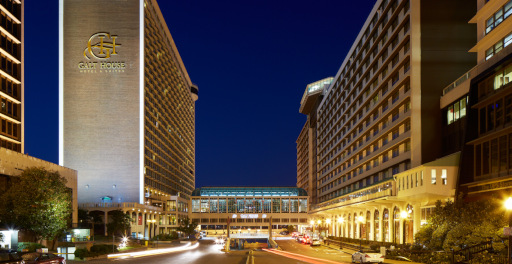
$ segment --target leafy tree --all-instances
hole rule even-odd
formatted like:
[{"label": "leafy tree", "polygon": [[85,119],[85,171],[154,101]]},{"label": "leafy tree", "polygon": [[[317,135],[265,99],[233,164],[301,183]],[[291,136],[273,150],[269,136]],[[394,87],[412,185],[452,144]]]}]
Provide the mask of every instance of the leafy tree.
[{"label": "leafy tree", "polygon": [[51,172],[41,167],[33,167],[24,170],[20,176],[12,178],[12,185],[4,194],[0,196],[0,218],[2,222],[8,225],[17,227],[23,230],[31,231],[37,242],[41,239],[52,240],[58,237],[66,229],[68,220],[71,216],[71,194],[66,185],[66,179],[60,176],[59,172]]},{"label": "leafy tree", "polygon": [[197,228],[198,224],[196,221],[192,221],[187,217],[182,220],[181,221],[179,227],[176,229],[181,232],[182,232],[187,235],[187,237],[194,233],[196,228]]},{"label": "leafy tree", "polygon": [[116,234],[114,233],[126,235],[127,230],[130,228],[131,218],[128,213],[126,214],[120,210],[116,210],[108,212],[109,223],[107,223],[107,229],[110,234],[111,235]]},{"label": "leafy tree", "polygon": [[[507,225],[502,205],[498,199],[486,199],[470,202],[464,202],[461,196],[453,202],[449,201],[443,206],[439,200],[433,213],[428,220],[426,225],[421,228],[415,236],[416,242],[430,250],[443,250],[448,251],[452,249],[456,250],[479,244],[487,241],[491,239],[496,242],[502,242],[503,227]],[[505,247],[503,243],[494,243],[493,245],[496,250],[501,250]]]},{"label": "leafy tree", "polygon": [[294,232],[295,230],[295,226],[293,225],[288,225],[287,227],[287,231],[290,233]]}]

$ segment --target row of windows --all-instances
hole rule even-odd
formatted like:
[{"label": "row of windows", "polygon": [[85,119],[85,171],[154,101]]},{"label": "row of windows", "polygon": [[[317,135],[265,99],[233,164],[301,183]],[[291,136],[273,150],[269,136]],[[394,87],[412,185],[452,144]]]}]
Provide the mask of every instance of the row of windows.
[{"label": "row of windows", "polygon": [[500,52],[504,47],[506,47],[512,43],[512,33],[511,33],[506,36],[506,37],[499,41],[494,45],[487,50],[486,51],[486,55],[485,60],[489,60],[491,58],[496,54]]},{"label": "row of windows", "polygon": [[487,141],[476,145],[475,148],[474,164],[475,166],[475,177],[486,176],[490,174],[496,174],[502,172],[508,175],[508,170],[512,169],[512,134],[508,134]]},{"label": "row of windows", "polygon": [[467,96],[466,96],[452,104],[452,105],[448,106],[447,113],[447,124],[449,125],[458,120],[466,116],[466,107],[468,104],[469,97]]},{"label": "row of windows", "polygon": [[479,99],[480,99],[494,93],[494,91],[499,89],[508,84],[512,81],[512,63],[511,63],[503,67],[503,69],[494,74],[478,84],[478,95]]},{"label": "row of windows", "polygon": [[303,198],[258,198],[254,199],[234,198],[221,199],[193,198],[192,201],[192,213],[307,213],[307,199]]},{"label": "row of windows", "polygon": [[510,0],[494,14],[489,18],[486,21],[486,29],[485,34],[487,34],[490,32],[500,24],[505,19],[509,17],[512,13],[512,0]]}]

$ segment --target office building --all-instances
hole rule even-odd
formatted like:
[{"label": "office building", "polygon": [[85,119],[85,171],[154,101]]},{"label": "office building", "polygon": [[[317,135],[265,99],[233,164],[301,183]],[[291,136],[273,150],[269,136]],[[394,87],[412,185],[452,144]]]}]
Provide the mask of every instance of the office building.
[{"label": "office building", "polygon": [[59,122],[60,164],[74,168],[78,171],[78,199],[83,209],[104,211],[107,223],[109,210],[118,209],[136,214],[137,224],[132,225],[132,234],[139,237],[147,237],[151,234],[170,231],[176,227],[166,216],[173,214],[172,205],[188,200],[195,187],[195,102],[198,98],[198,89],[191,81],[158,5],[155,0],[112,1],[102,0],[98,1],[60,0],[60,29]]},{"label": "office building", "polygon": [[193,193],[190,206],[191,210],[191,218],[200,225],[200,230],[208,231],[208,234],[227,234],[228,230],[228,224],[230,234],[244,233],[265,234],[269,234],[270,225],[274,231],[284,229],[289,225],[293,225],[299,230],[303,230],[308,224],[308,195],[304,189],[293,187],[204,187],[196,189]]},{"label": "office building", "polygon": [[338,71],[332,83],[326,91],[317,111],[317,203],[310,206],[310,217],[329,224],[329,234],[351,238],[400,243],[413,243],[413,234],[420,228],[421,222],[437,201],[453,198],[455,192],[460,152],[442,156],[441,116],[439,99],[445,86],[475,65],[475,55],[467,52],[474,44],[476,27],[467,23],[476,12],[476,4],[466,1],[441,1],[380,0],[376,3]]}]

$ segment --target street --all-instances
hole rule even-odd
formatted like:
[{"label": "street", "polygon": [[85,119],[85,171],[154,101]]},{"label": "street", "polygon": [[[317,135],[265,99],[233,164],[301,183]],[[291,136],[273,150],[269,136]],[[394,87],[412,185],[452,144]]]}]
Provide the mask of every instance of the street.
[{"label": "street", "polygon": [[[132,258],[106,259],[98,259],[87,261],[93,264],[132,264],[148,263],[155,264],[179,263],[182,264],[213,264],[217,263],[228,264],[243,264],[247,263],[254,264],[304,264],[308,263],[319,264],[351,263],[351,257],[350,252],[344,251],[345,252],[323,246],[318,246],[314,247],[296,242],[295,240],[288,237],[282,237],[275,240],[283,250],[257,250],[253,251],[245,250],[239,251],[233,250],[228,253],[221,251],[222,246],[214,244],[212,239],[200,240],[198,247],[189,250],[150,256]],[[66,262],[69,264],[75,264],[84,263],[84,261],[75,260]],[[385,263],[406,263],[400,261],[386,260]]]}]

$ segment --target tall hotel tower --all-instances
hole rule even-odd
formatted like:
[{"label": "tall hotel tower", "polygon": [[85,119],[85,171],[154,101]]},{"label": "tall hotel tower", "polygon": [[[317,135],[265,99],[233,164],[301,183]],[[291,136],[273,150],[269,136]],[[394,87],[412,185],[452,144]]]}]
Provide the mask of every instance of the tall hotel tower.
[{"label": "tall hotel tower", "polygon": [[[175,212],[178,206],[182,212],[187,212],[186,204],[195,186],[195,102],[198,98],[198,88],[191,82],[156,0],[60,0],[60,73],[59,78],[60,164],[78,170],[78,199],[84,208],[92,208],[97,204],[104,207],[120,207],[127,211],[150,212],[154,215],[133,215],[139,225],[145,226],[145,221],[155,217],[155,213]],[[160,227],[166,223],[175,224],[176,215],[168,215],[170,219],[160,219]],[[142,228],[138,235],[147,237],[148,228]]]},{"label": "tall hotel tower", "polygon": [[316,222],[329,223],[328,234],[338,236],[399,243],[411,243],[425,216],[436,201],[454,197],[458,160],[455,156],[441,157],[442,121],[439,99],[445,86],[474,66],[476,56],[468,52],[475,43],[476,26],[467,23],[475,13],[477,4],[473,1],[461,0],[377,0],[367,19],[329,87],[323,91],[323,98],[317,107],[316,118],[316,163],[317,174],[309,176],[317,179],[316,199],[312,199],[310,213]]},{"label": "tall hotel tower", "polygon": [[24,127],[22,126],[24,118],[23,103],[23,93],[24,89],[23,74],[23,21],[22,2],[18,0],[0,1],[0,11],[1,15],[0,30],[0,54],[1,58],[0,71],[0,117],[1,121],[0,140],[0,147],[9,149],[18,152],[24,152]]}]

